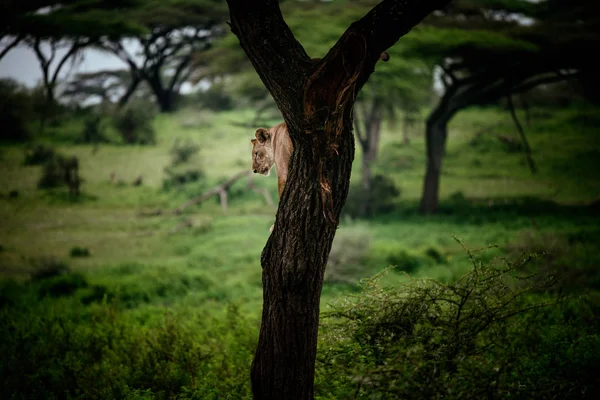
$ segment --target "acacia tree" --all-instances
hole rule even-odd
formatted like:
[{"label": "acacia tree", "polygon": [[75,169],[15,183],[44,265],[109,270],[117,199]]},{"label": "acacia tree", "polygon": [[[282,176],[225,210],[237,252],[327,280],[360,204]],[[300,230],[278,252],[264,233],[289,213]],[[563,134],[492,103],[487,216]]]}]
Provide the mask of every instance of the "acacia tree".
[{"label": "acacia tree", "polygon": [[273,97],[287,124],[294,149],[289,168],[288,180],[280,201],[274,230],[262,252],[261,261],[263,272],[263,313],[258,345],[251,369],[252,390],[256,399],[312,399],[319,316],[319,307],[324,271],[341,212],[347,196],[354,153],[354,141],[352,131],[352,111],[356,95],[372,73],[381,53],[392,45],[434,9],[445,5],[449,0],[383,0],[361,19],[353,23],[325,56],[316,62],[310,58],[284,21],[277,0],[229,0],[231,28],[261,79]]},{"label": "acacia tree", "polygon": [[[584,73],[596,73],[598,65],[594,58],[589,57],[589,49],[599,47],[600,21],[597,16],[600,9],[599,3],[585,0],[532,2],[505,0],[477,1],[466,0],[457,0],[443,13],[431,18],[426,22],[436,27],[420,29],[404,47],[415,49],[408,54],[426,58],[441,68],[445,92],[426,120],[426,144],[427,166],[421,201],[421,212],[434,213],[438,207],[440,175],[447,136],[447,125],[457,112],[472,105],[488,104],[515,93],[522,93],[539,85],[570,79]],[[533,164],[528,153],[530,168]]]},{"label": "acacia tree", "polygon": [[99,100],[103,103],[111,103],[121,97],[127,90],[130,86],[131,76],[128,70],[122,69],[104,70],[76,74],[67,84],[61,96],[66,97],[79,104],[83,104],[91,100],[95,101]]},{"label": "acacia tree", "polygon": [[[436,106],[426,120],[426,145],[427,165],[421,201],[421,211],[427,214],[434,213],[437,209],[439,201],[439,187],[441,170],[447,139],[447,126],[450,120],[461,110],[473,105],[489,104],[506,96],[512,106],[511,95],[526,92],[538,86],[577,77],[580,71],[561,69],[554,60],[546,60],[542,58],[532,63],[522,63],[511,67],[504,65],[502,69],[491,69],[482,75],[477,74],[467,78],[446,75],[447,82],[444,94]],[[528,145],[525,138],[524,143],[527,159],[531,169],[535,170]]]},{"label": "acacia tree", "polygon": [[124,105],[142,82],[146,82],[152,90],[161,111],[170,112],[174,110],[177,97],[183,84],[187,81],[190,75],[193,56],[210,48],[213,40],[224,32],[222,25],[225,18],[224,4],[216,0],[156,0],[144,2],[127,13],[130,19],[147,28],[148,33],[141,35],[126,35],[103,38],[102,47],[114,54],[127,64],[130,70],[132,79],[127,90],[120,100],[120,104]]}]

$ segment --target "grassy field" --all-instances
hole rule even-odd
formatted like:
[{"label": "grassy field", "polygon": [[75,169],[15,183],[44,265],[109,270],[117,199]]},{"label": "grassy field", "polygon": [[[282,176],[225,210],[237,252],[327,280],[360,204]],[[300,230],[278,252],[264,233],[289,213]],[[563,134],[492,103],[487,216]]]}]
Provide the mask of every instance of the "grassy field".
[{"label": "grassy field", "polygon": [[[276,211],[267,206],[262,196],[247,189],[246,178],[232,186],[227,214],[222,211],[217,198],[189,208],[180,216],[169,212],[250,165],[250,143],[255,127],[245,127],[253,113],[247,110],[213,113],[185,110],[173,115],[160,115],[156,120],[157,142],[156,146],[76,145],[69,142],[67,134],[82,128],[76,121],[62,127],[60,140],[50,134],[40,139],[65,154],[78,156],[83,181],[81,198],[71,201],[64,188],[48,191],[36,189],[42,167],[23,165],[24,145],[3,146],[0,150],[0,269],[3,318],[15,318],[4,305],[27,303],[29,315],[72,315],[96,315],[106,302],[117,302],[124,330],[130,320],[152,329],[155,320],[161,329],[168,329],[170,317],[195,329],[202,324],[201,335],[228,343],[230,334],[246,337],[235,356],[206,347],[216,355],[206,371],[220,359],[228,377],[246,373],[258,326],[262,300],[260,256]],[[600,166],[600,121],[596,109],[580,108],[557,110],[534,109],[526,130],[539,172],[532,175],[521,152],[509,151],[496,135],[518,137],[508,112],[495,108],[470,109],[452,120],[441,185],[441,206],[439,215],[424,217],[417,212],[425,164],[422,123],[413,126],[410,145],[403,145],[401,135],[393,127],[385,126],[376,172],[390,176],[402,192],[392,212],[367,220],[343,219],[333,249],[323,294],[322,308],[358,291],[356,283],[393,265],[397,267],[382,278],[382,284],[393,286],[408,280],[407,275],[445,281],[456,279],[472,268],[463,246],[469,249],[491,248],[474,253],[483,260],[516,259],[524,252],[551,252],[552,266],[570,270],[570,284],[599,290],[598,249],[600,242],[600,180],[596,177]],[[196,183],[168,191],[162,186],[171,158],[169,151],[176,140],[193,140],[202,150],[185,166],[203,171],[205,177]],[[71,271],[61,282],[47,283],[34,277],[51,268]],[[213,389],[232,396],[199,398],[243,398],[248,392],[247,380],[240,378],[243,386]],[[268,190],[276,200],[276,178],[253,176],[254,185]],[[231,312],[245,321],[245,325],[226,329]],[[71,256],[74,248],[88,249],[88,257]],[[358,179],[361,154],[357,151],[353,179]],[[143,396],[143,392],[123,392],[125,397]],[[143,183],[139,187],[131,184],[140,175]],[[36,306],[22,299],[40,298]],[[212,325],[197,321],[217,318]],[[235,372],[224,365],[237,366]],[[187,337],[177,337],[184,344]]]}]

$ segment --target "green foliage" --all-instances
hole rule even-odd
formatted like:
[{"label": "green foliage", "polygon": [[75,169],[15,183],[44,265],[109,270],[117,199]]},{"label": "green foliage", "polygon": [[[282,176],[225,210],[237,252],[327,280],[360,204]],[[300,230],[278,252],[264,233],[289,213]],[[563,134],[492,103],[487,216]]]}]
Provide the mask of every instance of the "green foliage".
[{"label": "green foliage", "polygon": [[32,115],[31,105],[29,101],[29,95],[26,89],[13,80],[4,79],[0,79],[0,125],[2,128],[0,137],[0,141],[11,141],[18,142],[27,140],[30,136],[28,125],[29,120]]},{"label": "green foliage", "polygon": [[71,194],[78,195],[80,186],[82,181],[79,177],[79,162],[78,158],[73,156],[71,157],[56,153],[45,161],[42,167],[42,174],[38,182],[37,187],[40,189],[50,189],[64,186],[68,186]]},{"label": "green foliage", "polygon": [[600,240],[600,232],[595,231],[573,234],[561,234],[552,232],[542,233],[531,230],[524,230],[506,246],[506,253],[510,256],[514,257],[520,254],[534,253],[542,255],[531,262],[531,269],[547,275],[554,275],[559,274],[562,278],[558,289],[565,292],[574,293],[585,287],[596,290],[600,290],[600,273],[597,266],[600,261],[600,257],[594,247]]},{"label": "green foliage", "polygon": [[125,144],[134,144],[151,145],[156,143],[155,132],[152,122],[156,114],[155,106],[147,101],[137,100],[132,101],[126,106],[116,112],[113,117],[113,124],[121,136],[122,139]]},{"label": "green foliage", "polygon": [[364,226],[360,225],[356,225],[339,231],[334,238],[325,273],[325,282],[330,283],[343,283],[356,284],[362,278],[367,276],[364,271],[364,261],[370,247],[371,235],[368,229]]},{"label": "green foliage", "polygon": [[88,248],[76,246],[72,248],[70,252],[70,256],[75,258],[80,257],[89,257],[91,254]]},{"label": "green foliage", "polygon": [[408,273],[413,273],[423,264],[423,260],[420,258],[411,254],[405,250],[400,250],[396,252],[388,255],[386,258],[387,263],[395,268],[395,270]]},{"label": "green foliage", "polygon": [[83,275],[76,273],[66,273],[39,282],[37,286],[38,297],[42,298],[47,296],[56,297],[60,297],[73,295],[77,290],[88,286],[87,281]]},{"label": "green foliage", "polygon": [[69,267],[64,262],[53,257],[42,257],[30,260],[34,271],[31,274],[31,279],[34,281],[47,279],[63,275],[70,271]]},{"label": "green foliage", "polygon": [[214,83],[207,89],[198,91],[197,96],[196,94],[197,103],[201,108],[216,111],[223,111],[232,109],[234,105],[234,101],[231,95],[228,93],[226,84],[222,83]]},{"label": "green foliage", "polygon": [[42,189],[46,189],[58,187],[64,185],[64,172],[61,166],[60,161],[58,157],[52,157],[43,164],[43,170],[42,175],[38,183],[38,188]]},{"label": "green foliage", "polygon": [[194,156],[198,154],[200,150],[200,146],[193,141],[189,139],[181,141],[178,137],[173,144],[169,152],[172,158],[171,163],[174,166],[184,163],[189,162]]},{"label": "green foliage", "polygon": [[[525,321],[545,313],[555,313],[558,319],[549,323],[556,329],[561,325],[558,299],[531,298],[529,293],[550,287],[556,283],[554,277],[527,273],[525,268],[527,261],[502,266],[484,265],[471,252],[467,252],[473,263],[473,270],[448,285],[433,281],[411,281],[400,288],[382,288],[378,283],[379,277],[365,282],[363,294],[338,304],[326,315],[318,360],[318,392],[325,398],[346,398],[350,395],[368,398],[441,398],[460,399],[479,398],[483,395],[503,398],[510,394],[518,397],[577,396],[592,390],[599,384],[590,369],[600,356],[597,336],[583,332],[558,351],[575,362],[581,380],[564,380],[565,368],[555,369],[552,364],[529,350],[529,340],[547,335],[542,325],[535,326]],[[533,382],[523,385],[522,374],[545,374],[544,382]],[[582,302],[574,301],[577,307],[583,307]],[[545,347],[549,340],[538,347]]]},{"label": "green foliage", "polygon": [[56,155],[55,148],[46,145],[40,144],[32,147],[26,148],[25,153],[23,164],[27,166],[32,165],[43,165],[51,161]]},{"label": "green foliage", "polygon": [[[164,214],[141,218],[143,211],[173,210],[201,191],[194,183],[183,191],[161,191],[164,168],[173,161],[169,151],[175,137],[202,142],[202,157],[177,167],[186,168],[195,163],[212,166],[204,171],[208,188],[248,167],[250,130],[244,125],[255,115],[252,109],[197,116],[192,130],[183,126],[196,111],[158,116],[153,122],[156,129],[157,146],[105,146],[93,154],[93,146],[58,142],[54,132],[80,132],[78,121],[65,120],[44,139],[63,152],[77,156],[85,169],[86,188],[98,201],[77,204],[47,201],[50,194],[35,190],[37,173],[22,165],[24,148],[18,144],[0,148],[0,230],[2,279],[0,283],[0,373],[3,378],[0,398],[57,398],[69,396],[73,398],[250,398],[248,368],[255,348],[262,301],[260,256],[276,211],[266,208],[263,198],[251,192],[230,198],[228,215],[222,213],[216,200],[207,202],[185,215],[191,227],[171,233],[184,220]],[[486,154],[474,154],[469,143],[476,132],[493,124],[500,132],[514,132],[509,116],[499,108],[479,108],[466,111],[452,120],[445,164],[450,166],[441,186],[443,197],[442,214],[426,217],[417,213],[424,161],[423,136],[414,134],[410,144],[401,146],[393,128],[383,123],[382,148],[389,160],[411,160],[380,165],[403,189],[391,212],[355,224],[342,218],[339,232],[369,239],[339,247],[341,259],[361,245],[366,251],[337,266],[343,280],[325,284],[321,304],[324,309],[357,292],[356,282],[389,266],[389,261],[406,252],[408,261],[420,264],[409,275],[452,284],[470,268],[466,256],[450,237],[454,232],[473,248],[499,243],[492,255],[517,259],[524,253],[547,253],[528,262],[525,273],[561,276],[561,284],[551,290],[531,292],[531,300],[551,301],[560,289],[574,299],[513,319],[493,357],[469,358],[447,383],[440,372],[440,384],[458,390],[472,383],[473,393],[492,377],[506,378],[498,387],[510,387],[518,377],[522,386],[512,393],[519,398],[568,398],[567,390],[579,381],[592,395],[593,367],[598,361],[595,338],[599,331],[597,285],[599,229],[597,194],[598,154],[592,145],[597,136],[597,109],[576,107],[568,109],[532,109],[528,138],[539,157],[540,173],[534,177],[495,141]],[[374,364],[366,346],[353,339],[354,325],[350,324],[342,335],[324,337],[319,346],[316,397],[337,399],[354,398],[358,384],[377,398],[376,388],[363,378]],[[25,281],[34,268],[19,261],[37,255],[68,256],[75,243],[93,250],[93,259],[69,258],[69,268],[49,278]],[[437,355],[413,350],[408,339],[399,341],[400,359],[414,361],[418,379],[440,364]],[[195,371],[195,388],[186,366],[183,346],[201,346],[200,355],[212,354]],[[397,268],[379,279],[386,292],[401,296],[407,276]],[[168,317],[184,339],[176,334],[168,351],[178,357],[165,361],[162,339],[149,343],[149,338],[166,337]],[[376,383],[413,380],[376,366]],[[38,296],[42,287],[56,281],[71,295]],[[276,178],[255,177],[253,183],[276,196]],[[239,319],[228,317],[224,309],[230,301],[240,302]],[[117,186],[119,179],[128,183],[143,173],[144,187]],[[514,376],[485,366],[505,363]],[[328,332],[333,319],[323,319],[319,334]],[[8,190],[18,190],[19,199],[8,199]],[[395,325],[379,325],[382,332],[393,330]],[[87,287],[73,275],[83,272]],[[355,165],[353,180],[360,177],[359,165]],[[234,191],[245,190],[245,182],[240,181]],[[381,321],[379,312],[364,315]],[[385,339],[380,354],[389,354]],[[480,168],[471,167],[474,159],[481,160]],[[572,397],[586,398],[575,388]]]},{"label": "green foliage", "polygon": [[[169,151],[171,155],[171,164],[164,169],[165,177],[162,184],[163,190],[180,190],[185,186],[194,183],[200,183],[200,187],[205,180],[205,173],[201,167],[199,167],[197,162],[191,162],[199,152],[201,147],[190,139],[183,141],[176,139]],[[198,191],[198,185],[193,186]]]},{"label": "green foliage", "polygon": [[169,167],[164,169],[166,176],[163,180],[163,189],[165,190],[180,189],[188,184],[201,182],[204,180],[205,176],[204,172],[199,168],[195,167],[186,166],[184,167]]},{"label": "green foliage", "polygon": [[81,143],[91,143],[95,144],[100,143],[106,143],[110,142],[106,134],[106,126],[103,124],[104,120],[103,116],[99,114],[93,114],[87,116],[84,120],[84,126],[83,130],[81,134]]},{"label": "green foliage", "polygon": [[3,353],[0,370],[4,379],[0,394],[4,399],[15,395],[24,398],[58,398],[67,393],[73,399],[106,398],[206,399],[229,398],[234,399],[249,398],[250,389],[247,374],[256,338],[255,324],[242,316],[237,307],[231,305],[221,319],[201,313],[187,313],[179,311],[167,311],[144,322],[132,315],[122,313],[110,303],[105,302],[79,311],[45,308],[44,303],[34,312],[27,308],[1,309],[2,316],[0,349]]},{"label": "green foliage", "polygon": [[[385,213],[393,210],[398,199],[401,193],[399,189],[391,178],[385,175],[377,174],[372,178],[370,191],[366,192],[361,183],[352,184],[350,188],[349,193],[343,212],[352,217],[358,217],[373,216]],[[365,198],[369,199],[366,215],[362,215]]]}]

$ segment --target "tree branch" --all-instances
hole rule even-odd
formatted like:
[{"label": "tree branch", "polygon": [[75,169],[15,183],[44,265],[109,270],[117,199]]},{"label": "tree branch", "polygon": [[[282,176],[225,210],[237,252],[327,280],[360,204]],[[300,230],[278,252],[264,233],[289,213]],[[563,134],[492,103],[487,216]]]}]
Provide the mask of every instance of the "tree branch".
[{"label": "tree branch", "polygon": [[512,99],[512,95],[509,93],[507,97],[509,110],[523,143],[526,157],[528,165],[532,173],[536,173],[537,169],[531,154],[531,148],[527,139],[524,131],[517,117]]},{"label": "tree branch", "polygon": [[75,40],[66,54],[62,57],[57,66],[52,76],[51,81],[52,84],[56,83],[58,76],[66,61],[70,58],[78,51],[82,48],[90,44],[91,41],[89,39],[81,42],[79,40]]},{"label": "tree branch", "polygon": [[[363,39],[366,46],[366,57],[363,70],[357,81],[357,92],[366,82],[382,52],[389,48],[433,11],[444,7],[451,0],[384,0],[376,6],[364,17],[350,26],[335,46],[342,45],[344,38],[354,34]],[[347,42],[346,46],[352,46],[353,42]]]},{"label": "tree branch", "polygon": [[5,46],[0,52],[0,60],[13,48],[17,45],[23,40],[24,36],[23,35],[19,35],[15,37],[14,37],[12,41]]},{"label": "tree branch", "polygon": [[[311,61],[301,44],[296,40],[288,26],[283,19],[277,0],[227,0],[230,10],[231,30],[238,38],[250,61],[264,84],[275,100],[289,126],[297,129],[290,129],[297,132],[301,129],[293,115],[303,115],[302,99],[304,91],[304,87],[310,73]],[[278,32],[277,36],[271,33]]]}]

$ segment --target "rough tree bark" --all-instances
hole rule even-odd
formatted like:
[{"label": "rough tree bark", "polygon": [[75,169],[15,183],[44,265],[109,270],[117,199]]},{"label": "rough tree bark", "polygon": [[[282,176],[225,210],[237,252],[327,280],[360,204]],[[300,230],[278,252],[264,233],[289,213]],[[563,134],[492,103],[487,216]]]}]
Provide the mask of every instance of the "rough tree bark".
[{"label": "rough tree bark", "polygon": [[347,196],[354,151],[352,128],[352,110],[356,95],[373,71],[380,54],[436,8],[445,5],[450,0],[384,0],[359,21],[353,23],[323,59],[314,61],[308,56],[283,19],[277,0],[227,0],[230,10],[231,28],[263,82],[274,98],[287,124],[294,147],[287,183],[279,204],[274,231],[268,240],[261,257],[263,272],[263,313],[258,345],[251,369],[252,390],[255,399],[312,399],[319,316],[319,305],[325,267],[342,208]]}]

